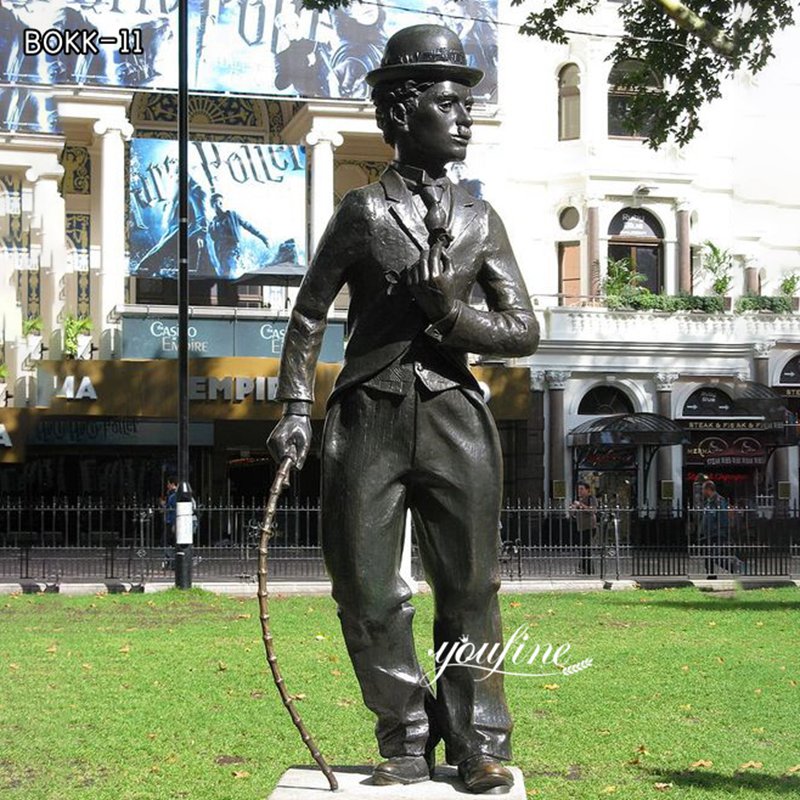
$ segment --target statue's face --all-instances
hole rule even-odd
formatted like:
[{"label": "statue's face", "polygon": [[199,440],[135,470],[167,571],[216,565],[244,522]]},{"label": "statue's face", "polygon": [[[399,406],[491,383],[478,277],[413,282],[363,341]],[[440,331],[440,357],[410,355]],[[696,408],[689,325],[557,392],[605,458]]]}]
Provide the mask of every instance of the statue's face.
[{"label": "statue's face", "polygon": [[428,158],[443,163],[464,160],[471,135],[473,98],[469,87],[450,81],[435,83],[419,97],[417,107],[409,116],[406,122],[408,136],[417,150]]}]

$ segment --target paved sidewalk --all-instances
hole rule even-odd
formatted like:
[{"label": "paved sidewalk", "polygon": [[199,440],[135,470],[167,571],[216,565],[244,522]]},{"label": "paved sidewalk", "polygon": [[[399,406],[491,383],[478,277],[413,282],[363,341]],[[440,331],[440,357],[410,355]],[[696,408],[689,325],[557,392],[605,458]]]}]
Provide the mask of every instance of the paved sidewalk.
[{"label": "paved sidewalk", "polygon": [[[501,586],[500,593],[529,593],[615,591],[668,588],[693,586],[702,591],[730,591],[738,589],[793,587],[800,588],[800,579],[752,577],[737,580],[727,579],[651,578],[612,580],[584,578],[505,580]],[[49,586],[42,581],[26,580],[21,582],[0,583],[0,595],[19,593],[57,592],[64,595],[90,595],[99,593],[158,592],[173,589],[173,582],[159,581],[148,582],[142,585],[118,581],[84,583],[74,582],[63,582],[56,586]],[[269,584],[270,596],[301,595],[330,595],[330,582],[323,580],[311,581],[274,581]],[[193,587],[215,593],[238,596],[256,596],[257,582],[228,581],[201,581],[194,582]],[[418,581],[415,591],[427,593],[431,590],[424,581]]]}]

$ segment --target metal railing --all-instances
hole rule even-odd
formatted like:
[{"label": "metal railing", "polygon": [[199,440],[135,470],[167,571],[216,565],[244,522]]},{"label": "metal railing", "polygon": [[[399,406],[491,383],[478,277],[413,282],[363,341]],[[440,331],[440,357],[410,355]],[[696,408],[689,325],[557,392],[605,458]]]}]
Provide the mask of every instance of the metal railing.
[{"label": "metal railing", "polygon": [[[628,509],[600,507],[596,513],[582,516],[564,507],[545,507],[519,502],[503,506],[498,535],[498,551],[504,579],[598,577],[679,577],[713,575],[788,576],[800,574],[800,509],[784,504],[743,508]],[[30,503],[0,498],[0,580],[32,579],[51,581],[118,579],[129,581],[171,580],[171,532],[159,503],[128,502],[117,504],[53,500]],[[197,580],[254,580],[257,566],[257,526],[262,515],[261,502],[232,504],[205,502],[196,508],[194,574]],[[270,543],[270,575],[275,579],[323,579],[325,574],[320,545],[320,511],[318,501],[285,502],[276,513],[276,531]],[[423,577],[416,546],[411,559],[416,576]]]}]

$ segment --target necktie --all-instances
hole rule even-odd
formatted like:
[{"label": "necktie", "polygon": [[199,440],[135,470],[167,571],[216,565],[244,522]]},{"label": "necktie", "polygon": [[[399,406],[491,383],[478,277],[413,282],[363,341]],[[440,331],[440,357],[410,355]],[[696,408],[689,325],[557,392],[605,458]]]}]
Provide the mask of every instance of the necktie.
[{"label": "necktie", "polygon": [[427,183],[421,185],[420,195],[427,209],[424,222],[429,233],[429,243],[432,245],[437,242],[449,243],[449,234],[446,227],[447,217],[442,201],[445,188],[443,183]]}]

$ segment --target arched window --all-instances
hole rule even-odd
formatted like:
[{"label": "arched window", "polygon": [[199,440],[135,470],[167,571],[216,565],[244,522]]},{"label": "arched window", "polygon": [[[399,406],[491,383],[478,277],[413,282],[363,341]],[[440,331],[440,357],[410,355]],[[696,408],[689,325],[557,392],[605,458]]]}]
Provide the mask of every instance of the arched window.
[{"label": "arched window", "polygon": [[612,68],[609,74],[608,107],[608,131],[610,137],[629,137],[638,138],[647,136],[649,132],[642,125],[638,131],[632,129],[629,119],[632,100],[639,91],[660,91],[662,87],[659,79],[643,62],[636,60],[627,60],[619,63]]},{"label": "arched window", "polygon": [[579,415],[608,415],[634,413],[634,408],[630,399],[621,389],[608,385],[603,385],[592,388],[581,400],[578,411]]},{"label": "arched window", "polygon": [[580,139],[581,114],[580,107],[580,71],[576,64],[568,64],[561,69],[558,77],[559,99],[559,141]]},{"label": "arched window", "polygon": [[727,417],[748,416],[748,412],[738,406],[726,392],[720,389],[708,387],[699,389],[692,393],[686,401],[682,411],[682,417]]},{"label": "arched window", "polygon": [[626,260],[635,271],[642,275],[643,279],[639,285],[654,293],[661,293],[663,289],[663,239],[664,235],[662,226],[653,214],[643,209],[625,208],[614,217],[608,229],[609,239],[608,258],[615,261]]},{"label": "arched window", "polygon": [[779,382],[782,385],[796,385],[800,384],[800,356],[795,356],[790,360],[782,370]]}]

